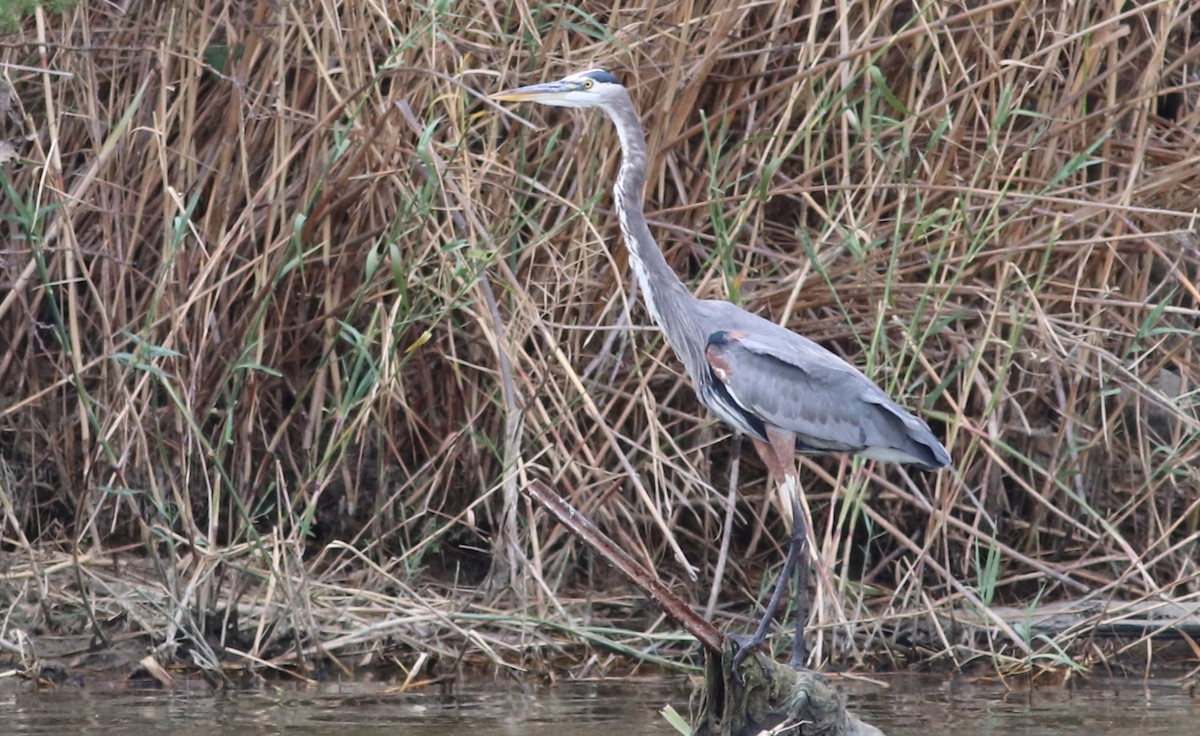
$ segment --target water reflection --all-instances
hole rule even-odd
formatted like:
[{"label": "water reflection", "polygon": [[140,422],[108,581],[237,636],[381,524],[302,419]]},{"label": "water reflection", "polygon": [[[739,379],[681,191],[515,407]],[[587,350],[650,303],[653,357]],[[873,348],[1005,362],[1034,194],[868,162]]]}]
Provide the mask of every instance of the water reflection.
[{"label": "water reflection", "polygon": [[999,685],[971,685],[956,688],[927,678],[905,677],[889,681],[887,690],[856,688],[854,702],[859,716],[883,729],[890,736],[961,736],[987,736],[991,734],[1030,736],[1129,736],[1190,736],[1199,733],[1200,701],[1190,698],[1174,681],[1096,680],[1074,687],[1051,687],[1007,692]]},{"label": "water reflection", "polygon": [[[322,686],[316,690],[202,694],[132,692],[98,686],[37,692],[20,689],[10,682],[0,687],[0,705],[6,734],[68,734],[207,736],[265,734],[359,736],[378,734],[413,736],[481,736],[485,734],[616,736],[675,734],[657,712],[667,703],[686,714],[690,689],[684,678],[661,678],[644,681],[565,684],[524,695],[510,683],[463,688],[451,698],[434,693],[389,695],[380,686],[360,683]],[[1049,689],[1007,694],[997,686],[950,687],[940,679],[904,677],[884,679],[887,687],[853,683],[844,684],[856,713],[891,736],[984,736],[991,734],[1110,736],[1192,736],[1197,733],[1200,705],[1171,682],[1108,681],[1071,689]]]},{"label": "water reflection", "polygon": [[315,690],[241,693],[204,693],[129,692],[111,688],[89,687],[36,692],[0,689],[3,734],[136,736],[169,733],[173,736],[212,736],[285,733],[289,736],[362,736],[380,734],[411,736],[481,736],[485,734],[543,736],[571,733],[583,736],[618,736],[675,734],[656,711],[668,703],[686,712],[689,685],[681,678],[628,683],[614,682],[565,684],[526,695],[510,683],[462,688],[451,697],[435,693],[385,694],[382,686],[354,683],[321,686]]}]

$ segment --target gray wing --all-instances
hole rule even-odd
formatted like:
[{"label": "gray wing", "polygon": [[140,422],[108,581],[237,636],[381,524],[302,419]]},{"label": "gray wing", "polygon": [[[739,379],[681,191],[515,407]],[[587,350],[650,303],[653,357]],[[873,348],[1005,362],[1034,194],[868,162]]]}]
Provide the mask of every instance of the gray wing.
[{"label": "gray wing", "polygon": [[756,317],[743,321],[742,329],[722,330],[710,334],[705,351],[713,375],[742,414],[757,418],[760,422],[795,433],[800,451],[860,453],[879,460],[917,464],[929,468],[944,467],[951,459],[926,424],[899,406],[858,370],[819,345],[777,325]]}]

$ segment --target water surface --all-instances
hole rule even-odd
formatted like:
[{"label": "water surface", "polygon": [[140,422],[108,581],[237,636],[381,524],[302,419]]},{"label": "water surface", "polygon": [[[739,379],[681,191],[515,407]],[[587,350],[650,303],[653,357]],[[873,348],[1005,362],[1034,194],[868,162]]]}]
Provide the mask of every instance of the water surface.
[{"label": "water surface", "polygon": [[[247,736],[251,734],[287,734],[291,736],[482,736],[486,734],[534,736],[603,736],[666,735],[675,733],[657,713],[667,703],[686,715],[691,690],[684,678],[657,678],[645,680],[568,683],[527,693],[511,682],[463,687],[450,696],[434,692],[387,694],[383,686],[367,683],[323,685],[303,691],[292,688],[233,693],[178,693],[130,691],[117,686],[92,685],[37,692],[10,682],[0,686],[0,714],[4,734],[136,736],[165,733],[174,736]],[[1200,704],[1171,681],[1098,680],[1072,689],[1053,688],[1007,693],[998,686],[904,676],[881,680],[886,686],[841,682],[856,714],[893,736],[977,736],[996,735],[1054,736],[1194,736],[1200,733]]]}]

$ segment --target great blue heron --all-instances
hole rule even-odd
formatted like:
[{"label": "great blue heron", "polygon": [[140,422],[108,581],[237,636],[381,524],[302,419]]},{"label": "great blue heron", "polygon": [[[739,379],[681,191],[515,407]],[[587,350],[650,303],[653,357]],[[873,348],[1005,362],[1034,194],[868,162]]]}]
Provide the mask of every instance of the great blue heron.
[{"label": "great blue heron", "polygon": [[845,453],[936,470],[951,463],[947,451],[924,422],[900,407],[856,368],[813,341],[727,302],[695,298],[667,263],[647,225],[642,202],[647,154],[644,132],[629,93],[614,75],[602,70],[589,70],[552,82],[517,88],[491,95],[497,101],[529,101],[557,107],[600,108],[614,122],[623,153],[614,188],[615,204],[621,230],[648,310],[685,368],[699,397],[712,412],[743,434],[749,435],[777,485],[792,526],[787,557],[778,582],[754,635],[741,642],[734,664],[761,646],[792,573],[798,568],[795,638],[789,663],[793,668],[805,668],[804,628],[806,619],[807,534],[794,453]]}]

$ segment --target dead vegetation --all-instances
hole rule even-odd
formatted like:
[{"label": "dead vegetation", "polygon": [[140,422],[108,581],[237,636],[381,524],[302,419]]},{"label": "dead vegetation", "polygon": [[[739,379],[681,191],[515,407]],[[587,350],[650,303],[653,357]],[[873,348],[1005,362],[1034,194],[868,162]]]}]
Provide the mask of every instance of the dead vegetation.
[{"label": "dead vegetation", "polygon": [[[394,3],[136,2],[36,15],[0,43],[0,494],[3,504],[0,643],[22,663],[44,656],[38,634],[129,637],[210,668],[230,658],[250,667],[332,657],[349,666],[393,658],[416,679],[434,656],[544,671],[597,672],[620,662],[681,662],[690,644],[518,495],[530,478],[543,478],[722,625],[743,630],[780,554],[778,517],[764,501],[764,471],[699,409],[672,356],[634,298],[608,191],[618,160],[617,140],[600,116],[493,107],[483,94],[597,65],[619,73],[642,108],[652,151],[647,211],[669,260],[703,296],[727,298],[798,329],[856,362],[947,441],[955,470],[937,475],[835,459],[804,463],[824,570],[817,578],[813,649],[820,660],[963,663],[982,653],[1015,667],[1088,663],[1145,639],[1102,647],[1088,633],[1132,604],[1200,601],[1200,423],[1197,412],[1200,245],[1195,220],[1200,194],[1200,9],[1182,0],[1114,6],[1091,2],[912,3],[901,0],[811,6],[792,2],[558,6]],[[1088,627],[1035,636],[989,609],[1079,599],[1105,602]]]}]

